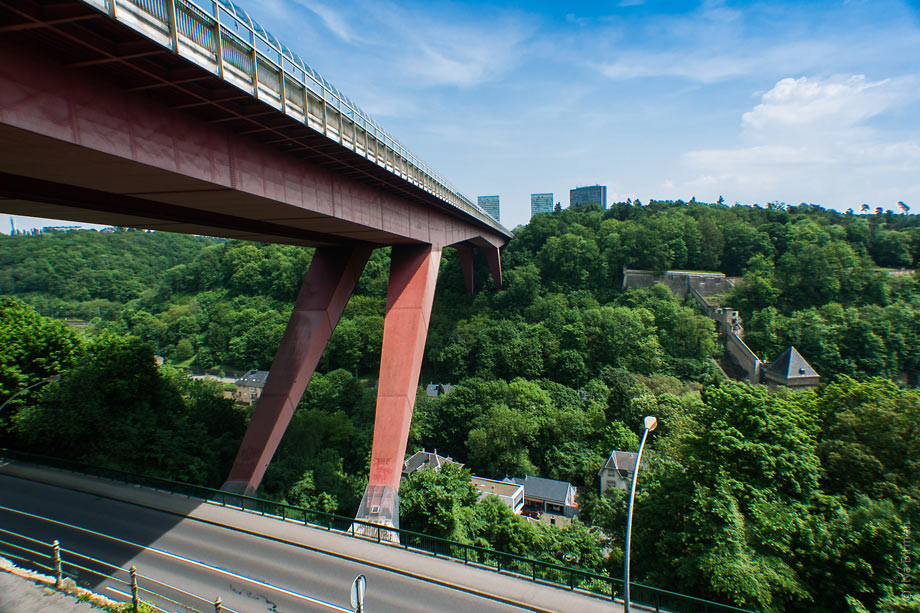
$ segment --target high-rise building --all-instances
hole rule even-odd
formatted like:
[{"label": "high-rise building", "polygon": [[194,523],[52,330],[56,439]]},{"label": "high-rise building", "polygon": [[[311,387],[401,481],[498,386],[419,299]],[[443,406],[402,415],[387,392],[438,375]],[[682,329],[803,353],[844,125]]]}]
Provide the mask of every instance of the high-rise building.
[{"label": "high-rise building", "polygon": [[554,209],[553,202],[553,193],[535,193],[531,195],[531,216],[541,213],[552,213]]},{"label": "high-rise building", "polygon": [[499,195],[493,195],[491,196],[478,196],[478,205],[488,214],[493,217],[496,221],[500,221],[500,212]]},{"label": "high-rise building", "polygon": [[570,206],[586,204],[592,202],[600,204],[603,209],[606,209],[607,195],[607,186],[595,185],[593,186],[581,187],[570,190]]}]

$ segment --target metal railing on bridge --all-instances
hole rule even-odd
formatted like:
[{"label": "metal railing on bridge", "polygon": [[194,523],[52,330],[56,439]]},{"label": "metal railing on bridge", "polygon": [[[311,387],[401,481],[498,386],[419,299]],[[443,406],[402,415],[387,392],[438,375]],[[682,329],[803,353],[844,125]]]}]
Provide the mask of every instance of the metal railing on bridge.
[{"label": "metal railing on bridge", "polygon": [[[566,566],[402,529],[384,528],[349,517],[259,498],[229,493],[222,490],[114,469],[91,466],[79,462],[0,448],[0,458],[23,461],[109,479],[126,484],[146,486],[155,490],[173,493],[288,521],[295,521],[358,538],[371,540],[443,557],[531,580],[583,591],[615,600],[622,598],[623,579]],[[657,612],[664,611],[678,613],[753,613],[745,609],[630,581],[631,602]],[[399,544],[392,544],[386,532],[397,533]],[[367,526],[366,534],[361,534],[360,526]]]},{"label": "metal railing on bridge", "polygon": [[82,0],[198,65],[328,138],[504,234],[508,233],[498,222],[403,145],[290,49],[230,0]]}]

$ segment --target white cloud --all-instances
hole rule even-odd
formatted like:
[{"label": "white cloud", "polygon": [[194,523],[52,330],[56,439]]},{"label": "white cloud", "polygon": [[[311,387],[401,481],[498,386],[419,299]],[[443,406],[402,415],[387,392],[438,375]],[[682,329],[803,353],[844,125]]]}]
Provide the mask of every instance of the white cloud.
[{"label": "white cloud", "polygon": [[742,124],[747,130],[767,131],[779,128],[805,128],[831,130],[852,127],[885,111],[896,104],[916,96],[916,79],[910,77],[869,82],[864,75],[853,75],[846,77],[837,76],[826,79],[810,79],[806,77],[782,79],[769,91],[764,94],[761,103],[742,116]]},{"label": "white cloud", "polygon": [[920,100],[920,89],[914,76],[870,81],[863,74],[822,78],[784,78],[763,95],[760,104],[742,115],[740,137],[746,146],[690,151],[683,156],[685,168],[692,176],[679,187],[686,193],[701,190],[718,189],[735,200],[766,201],[775,199],[796,202],[800,200],[841,208],[885,194],[888,198],[918,200],[917,179],[920,174],[920,136],[916,133],[889,133],[866,124],[870,119],[880,118],[904,105]]}]

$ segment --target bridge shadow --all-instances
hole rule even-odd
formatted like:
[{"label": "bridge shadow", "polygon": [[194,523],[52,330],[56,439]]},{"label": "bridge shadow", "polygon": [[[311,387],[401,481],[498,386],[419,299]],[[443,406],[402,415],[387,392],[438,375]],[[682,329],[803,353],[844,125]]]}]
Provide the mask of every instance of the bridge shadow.
[{"label": "bridge shadow", "polygon": [[[203,500],[175,495],[65,471],[0,460],[0,542],[0,557],[6,557],[18,566],[53,576],[55,564],[52,542],[59,541],[62,573],[81,587],[103,593],[110,587],[130,594],[128,569],[134,564],[139,574],[157,579],[155,569],[145,567],[138,559],[142,553],[149,562],[150,550],[167,550],[156,545],[205,504]],[[155,509],[153,503],[158,496],[162,501],[156,504]]]}]

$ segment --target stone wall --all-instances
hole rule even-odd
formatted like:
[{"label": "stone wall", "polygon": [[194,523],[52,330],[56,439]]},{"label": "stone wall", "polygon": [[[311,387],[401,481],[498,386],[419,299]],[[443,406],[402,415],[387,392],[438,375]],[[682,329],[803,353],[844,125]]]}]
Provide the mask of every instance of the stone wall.
[{"label": "stone wall", "polygon": [[728,353],[747,374],[749,382],[753,384],[760,383],[763,363],[743,341],[736,331],[732,330],[725,333],[725,346]]},{"label": "stone wall", "polygon": [[746,373],[748,382],[755,383],[760,383],[763,363],[743,341],[743,329],[738,311],[730,308],[710,304],[702,293],[692,285],[689,289],[689,294],[693,297],[705,315],[714,320],[717,325],[717,330],[723,337],[727,352],[738,365]]},{"label": "stone wall", "polygon": [[644,270],[624,269],[623,289],[636,288],[646,288],[661,283],[668,287],[675,295],[683,299],[692,287],[704,296],[709,296],[732,289],[734,283],[722,273],[668,271],[660,273],[654,271]]},{"label": "stone wall", "polygon": [[760,383],[763,363],[743,341],[743,327],[737,310],[712,304],[705,298],[734,288],[734,281],[721,273],[684,272],[672,271],[657,273],[653,271],[624,269],[623,289],[651,287],[657,283],[661,283],[668,287],[672,293],[682,298],[689,294],[696,302],[704,314],[716,322],[719,334],[723,337],[727,353],[746,374],[747,380],[752,383]]}]

